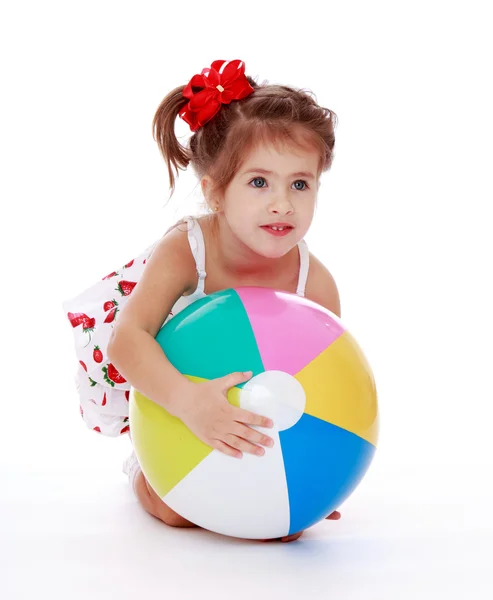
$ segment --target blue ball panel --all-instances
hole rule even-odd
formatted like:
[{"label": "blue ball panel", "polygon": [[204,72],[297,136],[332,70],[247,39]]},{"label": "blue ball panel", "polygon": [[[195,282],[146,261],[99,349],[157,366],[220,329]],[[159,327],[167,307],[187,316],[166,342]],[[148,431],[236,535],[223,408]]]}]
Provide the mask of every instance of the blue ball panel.
[{"label": "blue ball panel", "polygon": [[300,420],[292,427],[279,433],[287,481],[290,509],[290,535],[306,529],[325,518],[348,498],[364,476],[373,458],[376,448],[365,440],[346,430],[307,414],[303,414]]}]

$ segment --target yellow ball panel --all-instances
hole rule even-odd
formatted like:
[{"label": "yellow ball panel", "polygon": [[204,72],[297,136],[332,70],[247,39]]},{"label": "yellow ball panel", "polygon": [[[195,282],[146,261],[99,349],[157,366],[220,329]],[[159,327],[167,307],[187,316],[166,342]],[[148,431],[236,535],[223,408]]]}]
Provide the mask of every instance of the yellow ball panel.
[{"label": "yellow ball panel", "polygon": [[295,376],[304,388],[306,395],[306,404],[305,413],[326,421],[355,434],[376,446],[378,437],[378,412],[376,386],[371,368],[359,346],[350,333],[346,331],[325,350]]},{"label": "yellow ball panel", "polygon": [[[132,442],[146,478],[156,493],[162,498],[182,480],[192,470],[213,451],[211,447],[199,440],[184,424],[181,420],[173,416],[163,408],[133,388],[130,395],[130,418]],[[235,406],[239,406],[239,388],[231,388],[228,393],[228,401]],[[188,375],[189,380],[198,383],[206,380]]]}]

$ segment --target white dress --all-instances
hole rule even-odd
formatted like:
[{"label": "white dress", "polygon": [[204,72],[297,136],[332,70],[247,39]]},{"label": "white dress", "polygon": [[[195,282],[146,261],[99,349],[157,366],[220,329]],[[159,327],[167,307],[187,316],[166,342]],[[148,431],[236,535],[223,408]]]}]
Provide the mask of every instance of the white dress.
[{"label": "white dress", "polygon": [[[108,360],[107,347],[111,332],[118,315],[132,291],[137,284],[144,270],[146,262],[158,242],[156,242],[137,257],[118,270],[111,273],[77,296],[64,302],[63,308],[73,330],[76,356],[79,363],[75,378],[76,387],[78,391],[81,415],[88,428],[106,436],[115,437],[129,432],[129,394],[131,386]],[[184,308],[199,299],[205,297],[204,288],[206,275],[205,268],[205,247],[203,235],[198,220],[190,216],[183,220],[187,224],[190,247],[195,260],[198,276],[198,285],[193,294],[180,297],[173,307],[163,326]],[[304,296],[309,264],[309,251],[303,239],[298,245],[300,256],[300,269],[297,290],[298,295]]]}]

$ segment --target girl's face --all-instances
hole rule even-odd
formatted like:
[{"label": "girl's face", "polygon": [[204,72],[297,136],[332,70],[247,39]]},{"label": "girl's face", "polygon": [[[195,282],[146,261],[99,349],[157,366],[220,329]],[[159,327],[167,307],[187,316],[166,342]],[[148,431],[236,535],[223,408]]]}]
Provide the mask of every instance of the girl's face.
[{"label": "girl's face", "polygon": [[[319,154],[314,150],[286,147],[280,152],[272,146],[262,146],[253,150],[245,159],[228,187],[219,207],[232,233],[246,246],[254,252],[267,258],[279,258],[291,250],[307,233],[313,218],[319,184],[317,177]],[[271,227],[278,227],[277,231]]]}]

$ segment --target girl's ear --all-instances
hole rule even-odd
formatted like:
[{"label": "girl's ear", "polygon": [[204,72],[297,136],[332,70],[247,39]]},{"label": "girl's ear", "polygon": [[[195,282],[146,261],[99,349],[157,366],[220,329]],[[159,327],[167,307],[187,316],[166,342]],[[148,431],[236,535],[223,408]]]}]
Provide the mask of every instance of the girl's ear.
[{"label": "girl's ear", "polygon": [[211,180],[210,176],[206,175],[202,177],[201,182],[200,181],[202,193],[207,202],[209,202],[210,189],[212,181]]},{"label": "girl's ear", "polygon": [[218,211],[221,207],[222,198],[219,198],[216,194],[214,197],[212,196],[213,182],[212,178],[206,174],[201,180],[200,184],[201,184],[202,193],[205,199],[207,205],[209,209],[213,212]]}]

